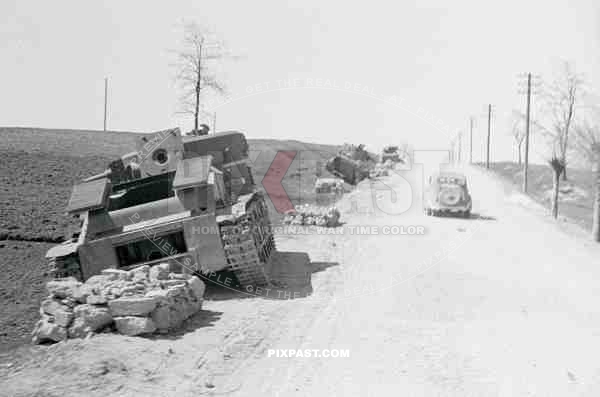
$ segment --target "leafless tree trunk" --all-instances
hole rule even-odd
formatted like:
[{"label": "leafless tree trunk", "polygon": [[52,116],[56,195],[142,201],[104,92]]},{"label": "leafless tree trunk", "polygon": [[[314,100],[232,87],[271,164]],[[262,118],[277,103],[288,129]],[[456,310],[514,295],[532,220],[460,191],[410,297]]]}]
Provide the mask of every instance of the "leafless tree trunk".
[{"label": "leafless tree trunk", "polygon": [[558,216],[559,191],[560,181],[560,175],[564,172],[565,168],[565,164],[562,158],[557,156],[553,156],[549,163],[553,171],[553,184],[552,207],[552,215],[555,220]]},{"label": "leafless tree trunk", "polygon": [[560,176],[554,169],[553,178],[553,186],[552,207],[552,215],[555,220],[558,216],[558,210],[559,190]]},{"label": "leafless tree trunk", "polygon": [[[574,107],[576,99],[577,91],[577,84],[571,81],[568,87],[567,102],[568,111],[567,109],[567,116],[565,117],[564,138],[564,142],[561,153],[562,159],[565,164],[566,164],[566,158],[568,146],[568,141],[570,129],[574,114]],[[566,165],[562,174],[563,178],[563,182],[567,180],[567,170]]]},{"label": "leafless tree trunk", "polygon": [[574,144],[578,154],[585,160],[587,165],[591,168],[594,174],[595,194],[592,223],[592,237],[594,241],[600,242],[600,107],[593,107],[588,108],[589,118],[578,124],[574,130]]},{"label": "leafless tree trunk", "polygon": [[202,77],[202,48],[204,41],[204,37],[201,37],[198,44],[199,50],[197,60],[197,72],[195,90],[195,101],[194,124],[194,131],[196,132],[198,131],[199,121],[200,101],[200,97]]},{"label": "leafless tree trunk", "polygon": [[566,166],[569,149],[570,135],[571,130],[575,121],[576,109],[582,97],[584,82],[582,78],[574,69],[573,65],[565,61],[561,75],[554,81],[546,87],[543,97],[547,119],[547,126],[542,122],[535,122],[536,126],[540,128],[550,139],[553,147],[558,149],[558,155],[565,165],[561,175],[563,180],[567,181],[567,171]]},{"label": "leafless tree trunk", "polygon": [[212,36],[195,23],[189,23],[184,26],[183,48],[177,52],[177,80],[182,92],[180,99],[181,113],[194,115],[194,134],[199,134],[200,116],[204,113],[201,102],[203,92],[208,89],[219,94],[224,93],[224,88],[211,71],[210,62],[225,58],[225,54],[222,45],[210,37]]},{"label": "leafless tree trunk", "polygon": [[522,145],[524,141],[525,135],[525,131],[520,127],[523,117],[522,115],[515,111],[514,110],[512,118],[513,118],[511,133],[514,140],[514,147],[517,152],[518,164],[521,165],[522,163]]}]

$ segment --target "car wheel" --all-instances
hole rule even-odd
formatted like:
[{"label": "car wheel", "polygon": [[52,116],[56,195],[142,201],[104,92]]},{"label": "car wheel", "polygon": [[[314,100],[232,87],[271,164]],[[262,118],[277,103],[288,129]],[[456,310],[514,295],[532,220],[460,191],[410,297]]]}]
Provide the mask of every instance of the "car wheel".
[{"label": "car wheel", "polygon": [[469,217],[470,219],[471,212],[470,214],[470,210],[467,210],[463,212],[463,217],[468,219]]}]

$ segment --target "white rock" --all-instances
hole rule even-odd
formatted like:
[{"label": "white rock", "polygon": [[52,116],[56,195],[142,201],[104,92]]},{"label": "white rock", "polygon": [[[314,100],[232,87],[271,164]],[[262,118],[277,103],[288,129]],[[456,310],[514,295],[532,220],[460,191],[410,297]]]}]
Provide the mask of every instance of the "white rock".
[{"label": "white rock", "polygon": [[169,306],[159,306],[152,312],[151,317],[156,327],[160,331],[167,331],[172,327],[171,322],[170,310]]},{"label": "white rock", "polygon": [[158,304],[160,304],[164,302],[167,302],[169,297],[169,291],[165,289],[152,289],[145,294],[146,297],[152,298],[156,300]]},{"label": "white rock", "polygon": [[78,302],[81,303],[86,303],[87,301],[88,296],[92,295],[93,293],[93,287],[90,285],[86,284],[82,284],[77,288],[73,291],[73,299]]},{"label": "white rock", "polygon": [[93,294],[93,295],[88,296],[86,300],[87,304],[100,305],[106,304],[108,300],[107,300],[105,296],[97,294]]},{"label": "white rock", "polygon": [[73,277],[68,277],[66,278],[58,279],[49,281],[46,285],[47,291],[53,296],[57,298],[62,299],[73,296],[74,289],[75,290],[82,284]]},{"label": "white rock", "polygon": [[33,337],[32,341],[37,344],[47,342],[58,342],[67,339],[67,332],[65,328],[56,324],[52,323],[42,320],[40,320],[37,324],[33,332]]},{"label": "white rock", "polygon": [[190,274],[180,273],[170,273],[168,277],[171,280],[188,280],[192,277],[194,277]]},{"label": "white rock", "polygon": [[205,284],[197,277],[195,276],[188,280],[188,286],[191,292],[197,300],[202,300],[204,295],[205,289]]},{"label": "white rock", "polygon": [[143,316],[153,311],[157,304],[157,300],[151,297],[123,297],[121,298],[109,301],[108,304],[111,313],[113,317],[121,316]]},{"label": "white rock", "polygon": [[130,336],[152,333],[156,330],[156,326],[151,318],[145,317],[125,316],[127,317],[118,317],[114,319],[116,327],[119,333]]},{"label": "white rock", "polygon": [[109,268],[111,269],[103,269],[101,274],[108,277],[110,281],[115,280],[127,280],[130,276],[129,272],[122,270]]},{"label": "white rock", "polygon": [[172,280],[167,280],[161,281],[161,285],[165,288],[168,288],[176,286],[185,286],[186,284],[186,280],[170,279]]},{"label": "white rock", "polygon": [[165,290],[168,292],[166,294],[168,299],[173,299],[179,296],[185,295],[186,293],[186,289],[187,285],[185,284],[180,284],[182,285],[177,285],[169,287]]},{"label": "white rock", "polygon": [[86,285],[95,286],[107,283],[109,281],[110,281],[112,276],[102,275],[94,275],[87,279],[85,283]]},{"label": "white rock", "polygon": [[52,316],[52,322],[57,325],[64,327],[68,327],[74,317],[73,310],[67,306],[59,302],[54,299],[45,299],[41,304],[41,311],[51,316]]},{"label": "white rock", "polygon": [[109,325],[113,320],[108,308],[95,306],[95,305],[84,304],[76,307],[74,311],[75,318],[71,326],[68,330],[69,337],[74,338],[84,338],[91,332],[95,332]]},{"label": "white rock", "polygon": [[144,265],[133,269],[129,271],[129,275],[130,279],[134,282],[147,281],[149,277],[149,274],[150,266],[146,265]]},{"label": "white rock", "polygon": [[149,271],[149,278],[152,280],[167,280],[170,273],[170,265],[167,263],[163,263],[151,267]]}]

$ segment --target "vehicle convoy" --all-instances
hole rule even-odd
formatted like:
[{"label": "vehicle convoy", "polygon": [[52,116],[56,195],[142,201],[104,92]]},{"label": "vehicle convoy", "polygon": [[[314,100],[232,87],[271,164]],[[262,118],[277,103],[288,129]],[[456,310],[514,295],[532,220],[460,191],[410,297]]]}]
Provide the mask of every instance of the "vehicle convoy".
[{"label": "vehicle convoy", "polygon": [[466,217],[469,217],[472,209],[472,199],[468,189],[466,176],[457,172],[440,172],[429,177],[428,185],[425,190],[425,213],[429,216],[436,216],[446,214],[454,214]]},{"label": "vehicle convoy", "polygon": [[179,128],[139,136],[136,143],[137,151],[111,162],[107,170],[74,186],[67,208],[69,214],[79,217],[80,229],[65,242],[50,249],[46,256],[50,262],[51,273],[56,277],[73,276],[80,280],[85,280],[107,268],[129,269],[143,265],[152,265],[168,262],[174,272],[204,273],[228,270],[233,272],[241,285],[268,283],[265,266],[275,246],[264,196],[256,189],[248,157],[248,145],[243,133],[232,131],[200,136],[182,136]]},{"label": "vehicle convoy", "polygon": [[342,179],[348,184],[355,185],[364,179],[369,177],[369,172],[373,165],[374,161],[369,153],[364,148],[363,144],[357,146],[351,145],[344,145],[344,148],[336,155],[328,160],[325,167],[330,173]]}]

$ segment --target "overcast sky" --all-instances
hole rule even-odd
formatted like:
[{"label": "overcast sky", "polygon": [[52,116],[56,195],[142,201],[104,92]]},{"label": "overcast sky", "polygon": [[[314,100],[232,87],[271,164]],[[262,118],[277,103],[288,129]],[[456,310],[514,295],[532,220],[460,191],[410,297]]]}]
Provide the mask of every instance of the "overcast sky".
[{"label": "overcast sky", "polygon": [[0,47],[2,63],[0,77],[0,125],[56,128],[101,129],[103,121],[104,76],[110,77],[108,129],[145,132],[178,126],[187,132],[192,126],[191,119],[176,114],[178,94],[173,81],[172,54],[181,38],[181,21],[194,20],[214,30],[241,59],[227,62],[221,69],[232,101],[217,106],[217,129],[240,129],[251,138],[264,137],[306,140],[326,143],[363,142],[375,149],[386,143],[409,142],[419,149],[445,148],[448,135],[468,128],[468,117],[475,116],[475,160],[482,154],[488,102],[494,105],[493,141],[495,158],[511,157],[508,116],[513,108],[524,108],[524,98],[518,95],[518,74],[529,71],[548,77],[561,59],[571,59],[595,89],[600,79],[600,4],[597,0],[471,1],[424,0],[359,2],[310,0],[296,1],[175,1],[151,3],[147,1],[43,1],[3,0],[0,4]]}]

